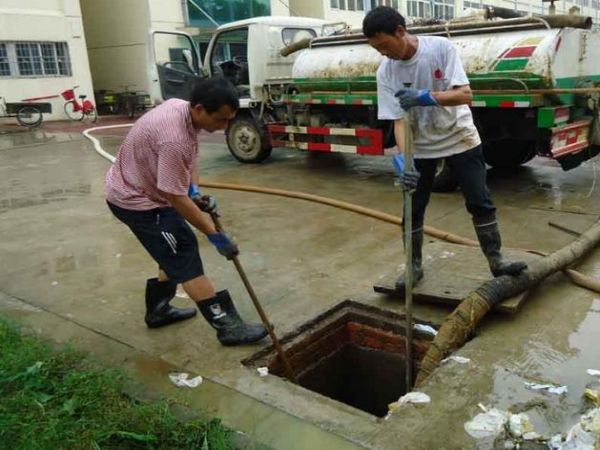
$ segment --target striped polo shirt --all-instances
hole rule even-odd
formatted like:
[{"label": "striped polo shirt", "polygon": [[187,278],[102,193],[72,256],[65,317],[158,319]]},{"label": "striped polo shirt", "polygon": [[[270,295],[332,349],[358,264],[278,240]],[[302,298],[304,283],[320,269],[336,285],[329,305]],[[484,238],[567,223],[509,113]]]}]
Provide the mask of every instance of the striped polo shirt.
[{"label": "striped polo shirt", "polygon": [[196,166],[198,147],[198,131],[194,128],[191,118],[189,102],[178,99],[170,99],[142,116],[133,126],[121,146],[115,162],[107,172],[105,180],[105,193],[108,201],[124,209],[143,211],[161,207],[171,206],[167,199],[163,196],[162,192],[178,195],[187,195],[192,173]]}]

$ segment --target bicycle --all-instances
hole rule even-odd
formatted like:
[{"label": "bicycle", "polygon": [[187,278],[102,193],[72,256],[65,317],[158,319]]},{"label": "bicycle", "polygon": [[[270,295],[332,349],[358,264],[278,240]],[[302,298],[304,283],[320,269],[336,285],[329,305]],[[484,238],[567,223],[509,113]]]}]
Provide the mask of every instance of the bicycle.
[{"label": "bicycle", "polygon": [[81,121],[85,118],[89,119],[93,123],[97,121],[98,115],[96,108],[90,100],[86,100],[87,95],[79,95],[80,103],[75,97],[75,90],[80,86],[74,86],[73,88],[65,90],[60,94],[65,101],[64,108],[65,113],[70,120]]}]

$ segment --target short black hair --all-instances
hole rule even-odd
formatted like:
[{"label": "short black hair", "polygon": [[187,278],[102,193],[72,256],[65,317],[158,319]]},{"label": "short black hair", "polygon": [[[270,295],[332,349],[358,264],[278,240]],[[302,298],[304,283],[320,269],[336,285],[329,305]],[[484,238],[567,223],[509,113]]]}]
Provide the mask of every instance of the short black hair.
[{"label": "short black hair", "polygon": [[197,81],[193,86],[190,98],[190,102],[191,106],[202,105],[205,110],[209,113],[213,113],[221,107],[225,105],[230,106],[232,110],[236,111],[240,108],[238,91],[227,79],[220,77],[214,77],[212,78],[207,78]]},{"label": "short black hair", "polygon": [[404,17],[396,10],[388,6],[379,6],[368,12],[363,21],[362,27],[364,35],[369,39],[379,33],[385,33],[390,35],[394,34],[398,26],[406,28],[406,22]]}]

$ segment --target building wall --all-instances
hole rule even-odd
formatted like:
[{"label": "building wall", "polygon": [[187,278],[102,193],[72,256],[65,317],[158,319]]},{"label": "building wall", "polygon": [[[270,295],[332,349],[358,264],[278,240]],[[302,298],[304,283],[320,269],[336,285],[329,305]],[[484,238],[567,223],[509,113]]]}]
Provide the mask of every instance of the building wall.
[{"label": "building wall", "polygon": [[[394,0],[363,0],[363,11],[348,11],[348,0],[291,0],[290,4],[296,15],[314,17],[334,21],[345,21],[353,28],[359,28],[366,13],[373,7],[381,5],[397,6],[398,11],[406,17],[419,17],[417,14],[412,14],[413,11],[431,11],[432,5],[438,5],[438,11],[443,10],[439,6],[443,4],[450,7],[443,8],[446,12],[451,11],[455,17],[462,15],[465,8],[479,8],[488,5],[518,10],[527,13],[547,14],[549,3],[543,3],[539,0]],[[555,4],[557,14],[568,14],[570,7],[579,6],[582,15],[589,15],[596,21],[600,21],[600,0],[577,0],[573,2],[562,0],[557,0]],[[432,17],[431,13],[419,16],[422,17]]]},{"label": "building wall", "polygon": [[[71,76],[43,75],[20,76],[14,73],[9,76],[0,76],[0,94],[8,101],[19,101],[24,98],[56,94],[75,85],[81,86],[76,93],[92,96],[93,90],[82,22],[81,12],[78,0],[1,0],[0,5],[0,42],[28,41],[33,42],[67,42],[72,70]],[[65,119],[63,109],[64,99],[47,99],[53,105],[53,114],[44,116],[45,120]]]},{"label": "building wall", "polygon": [[144,90],[147,82],[146,71],[146,44],[150,21],[150,10],[147,0],[81,0],[81,4],[91,70],[95,89],[122,92],[127,88],[133,90]]},{"label": "building wall", "polygon": [[[292,15],[290,8],[294,11],[296,11],[291,4],[292,2],[288,0],[281,1],[277,0],[271,0],[270,2],[271,16],[288,16]],[[295,14],[298,15],[300,14]]]},{"label": "building wall", "polygon": [[299,16],[319,18],[321,19],[325,18],[325,14],[326,2],[323,0],[290,0],[290,5],[295,15]]}]

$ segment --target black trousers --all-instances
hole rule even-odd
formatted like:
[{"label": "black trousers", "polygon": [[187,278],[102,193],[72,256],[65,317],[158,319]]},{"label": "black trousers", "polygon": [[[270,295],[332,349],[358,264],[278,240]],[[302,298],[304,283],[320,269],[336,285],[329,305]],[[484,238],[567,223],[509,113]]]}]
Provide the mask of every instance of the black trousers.
[{"label": "black trousers", "polygon": [[[445,158],[447,163],[458,181],[465,201],[466,208],[473,218],[474,223],[482,223],[495,220],[495,213],[496,209],[491,198],[491,195],[486,183],[486,168],[481,145],[470,150]],[[437,159],[414,159],[415,167],[421,174],[416,190],[413,194],[413,201],[412,222],[413,230],[417,230],[423,226],[426,208],[429,201],[435,175]]]}]

